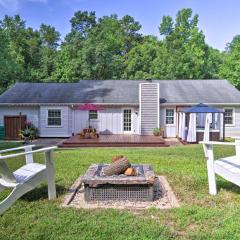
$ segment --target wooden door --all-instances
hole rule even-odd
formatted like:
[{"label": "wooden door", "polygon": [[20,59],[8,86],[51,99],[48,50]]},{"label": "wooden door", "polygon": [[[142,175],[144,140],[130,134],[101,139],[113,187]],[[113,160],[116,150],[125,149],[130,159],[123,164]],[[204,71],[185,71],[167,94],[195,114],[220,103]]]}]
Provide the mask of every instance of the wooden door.
[{"label": "wooden door", "polygon": [[19,135],[19,131],[25,128],[25,125],[27,117],[24,115],[19,115],[17,116],[4,116],[4,125],[5,139],[8,140],[16,140],[20,139]]}]

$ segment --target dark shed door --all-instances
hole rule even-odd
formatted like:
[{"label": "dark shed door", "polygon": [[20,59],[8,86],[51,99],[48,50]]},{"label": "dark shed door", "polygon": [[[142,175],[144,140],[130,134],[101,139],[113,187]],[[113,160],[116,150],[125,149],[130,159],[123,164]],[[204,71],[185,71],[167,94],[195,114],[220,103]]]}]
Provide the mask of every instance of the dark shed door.
[{"label": "dark shed door", "polygon": [[20,139],[19,135],[19,131],[25,128],[25,124],[27,117],[24,115],[20,115],[22,116],[4,116],[4,123],[5,139],[8,140],[15,140]]}]

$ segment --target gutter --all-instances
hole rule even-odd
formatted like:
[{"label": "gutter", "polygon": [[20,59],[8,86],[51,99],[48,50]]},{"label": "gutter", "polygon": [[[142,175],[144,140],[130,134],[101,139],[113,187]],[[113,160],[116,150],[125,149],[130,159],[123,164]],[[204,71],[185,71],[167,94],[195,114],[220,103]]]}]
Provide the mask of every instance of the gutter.
[{"label": "gutter", "polygon": [[[166,106],[183,106],[196,105],[200,103],[198,102],[196,103],[162,103],[159,105]],[[214,103],[202,102],[208,105],[219,106],[231,105],[232,106],[240,106],[240,102],[238,103]]]},{"label": "gutter", "polygon": [[[66,106],[81,105],[86,103],[0,103],[0,106]],[[139,106],[139,103],[93,103],[93,104],[105,106]],[[160,103],[160,106],[186,106],[199,104],[199,102],[191,103],[172,103],[168,102],[170,103]],[[208,105],[219,106],[231,105],[232,106],[240,106],[240,102],[238,103],[229,103],[231,102],[225,103],[214,103],[202,102]]]},{"label": "gutter", "polygon": [[[86,103],[0,103],[0,106],[68,106],[81,105]],[[138,103],[93,103],[93,104],[105,106],[137,106],[140,104]]]}]

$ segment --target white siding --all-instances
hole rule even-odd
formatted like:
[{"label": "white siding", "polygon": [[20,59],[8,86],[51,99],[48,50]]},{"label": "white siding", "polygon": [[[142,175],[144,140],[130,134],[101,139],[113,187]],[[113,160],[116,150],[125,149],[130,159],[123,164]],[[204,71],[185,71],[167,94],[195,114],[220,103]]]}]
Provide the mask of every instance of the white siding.
[{"label": "white siding", "polygon": [[27,121],[31,121],[38,129],[39,127],[39,108],[38,106],[34,107],[30,106],[29,107],[25,107],[19,106],[20,107],[10,106],[1,106],[0,109],[0,126],[3,126],[4,124],[4,116],[8,116],[7,115],[11,116],[15,115],[19,115],[21,111],[22,116],[23,115],[26,115],[27,117]]},{"label": "white siding", "polygon": [[[119,107],[120,108],[113,107],[109,107],[98,112],[98,119],[94,120],[91,120],[90,125],[97,129],[97,131],[101,133],[102,134],[123,134],[123,109],[125,108]],[[79,133],[82,129],[87,127],[89,123],[88,122],[88,111],[75,110],[73,114],[74,116],[74,134]],[[139,132],[138,110],[137,108],[133,108],[129,107],[132,109],[132,118],[133,122],[132,124],[133,130],[133,134],[138,134]]]},{"label": "white siding", "polygon": [[152,135],[152,132],[154,128],[159,127],[159,113],[160,107],[159,100],[160,102],[159,93],[159,84],[155,83],[141,83],[139,88],[140,106],[140,115],[141,121],[140,119],[141,125],[141,134],[146,135]]},{"label": "white siding", "polygon": [[[72,122],[70,116],[69,118],[70,111],[68,106],[55,107],[53,106],[40,106],[40,137],[68,137],[71,135],[70,130]],[[62,115],[61,114],[62,119],[61,121],[62,125],[58,127],[49,127],[47,124],[47,119],[48,109],[61,109]]]},{"label": "white siding", "polygon": [[230,107],[228,108],[233,108],[235,111],[235,117],[234,115],[235,120],[234,122],[234,126],[227,126],[226,124],[225,129],[225,136],[228,137],[233,137],[240,136],[240,107],[234,106],[235,107],[231,106],[226,106],[221,109],[227,108]]}]

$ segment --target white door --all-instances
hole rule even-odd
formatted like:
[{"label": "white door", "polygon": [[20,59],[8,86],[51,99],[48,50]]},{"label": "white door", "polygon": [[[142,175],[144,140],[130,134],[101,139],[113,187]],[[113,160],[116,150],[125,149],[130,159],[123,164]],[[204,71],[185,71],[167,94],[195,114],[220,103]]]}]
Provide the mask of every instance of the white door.
[{"label": "white door", "polygon": [[84,128],[88,127],[89,123],[88,122],[88,111],[75,110],[74,113],[74,132],[75,134],[80,133],[83,129]]},{"label": "white door", "polygon": [[123,109],[123,133],[132,133],[132,109]]}]

